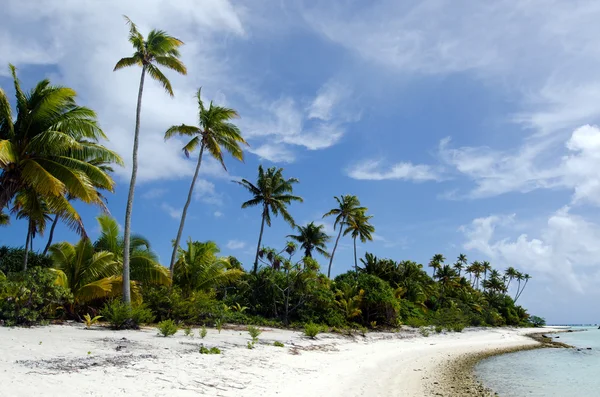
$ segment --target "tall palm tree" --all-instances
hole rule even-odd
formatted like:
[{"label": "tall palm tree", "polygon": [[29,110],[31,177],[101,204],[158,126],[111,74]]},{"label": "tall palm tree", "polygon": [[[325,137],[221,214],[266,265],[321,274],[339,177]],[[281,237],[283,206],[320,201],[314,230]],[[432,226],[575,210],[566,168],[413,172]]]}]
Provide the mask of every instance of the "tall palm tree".
[{"label": "tall palm tree", "polygon": [[323,230],[325,225],[316,225],[313,221],[304,226],[296,226],[299,234],[297,235],[288,235],[287,237],[292,239],[301,244],[301,248],[304,249],[304,256],[307,257],[312,258],[312,252],[315,251],[327,258],[331,255],[326,250],[326,244],[331,238]]},{"label": "tall palm tree", "polygon": [[433,270],[432,278],[436,279],[436,272],[442,267],[444,260],[445,262],[445,257],[441,254],[435,254],[430,261],[428,265],[428,266],[432,268]]},{"label": "tall palm tree", "polygon": [[132,161],[132,171],[125,214],[123,264],[123,298],[126,303],[130,303],[131,299],[129,287],[130,273],[130,259],[129,252],[130,248],[131,220],[133,201],[138,165],[138,153],[141,105],[146,72],[153,79],[159,82],[170,96],[174,96],[170,82],[157,65],[163,66],[184,75],[187,74],[187,69],[180,59],[179,48],[183,42],[161,30],[151,30],[146,38],[138,31],[137,27],[129,18],[125,16],[126,21],[129,26],[129,41],[135,50],[132,56],[120,59],[114,67],[114,71],[136,65],[142,68],[137,101]]},{"label": "tall palm tree", "polygon": [[353,239],[355,268],[356,273],[358,273],[358,263],[356,249],[356,241],[358,237],[362,243],[373,240],[372,233],[374,233],[375,229],[369,222],[372,217],[366,215],[365,211],[359,211],[356,215],[349,218],[346,222],[347,227],[343,234],[345,235],[350,234]]},{"label": "tall palm tree", "polygon": [[240,132],[239,128],[229,121],[240,116],[234,109],[213,105],[212,101],[207,109],[201,98],[201,88],[197,92],[199,126],[175,125],[169,128],[164,135],[166,140],[178,134],[192,139],[182,148],[187,158],[197,147],[200,147],[198,159],[194,175],[182,213],[179,227],[175,241],[169,268],[172,278],[174,265],[185,222],[187,211],[191,201],[195,184],[201,166],[202,158],[205,149],[222,164],[223,168],[227,170],[223,157],[223,151],[229,152],[235,159],[243,161],[243,151],[239,144],[247,144]]},{"label": "tall palm tree", "polygon": [[276,216],[281,215],[292,227],[296,224],[286,207],[294,201],[303,202],[301,197],[293,195],[293,185],[299,182],[297,178],[292,178],[284,179],[283,174],[283,168],[271,167],[264,171],[261,164],[258,169],[258,176],[256,185],[245,179],[235,182],[248,190],[253,197],[242,204],[242,208],[258,206],[262,206],[262,216],[261,227],[255,256],[253,272],[256,274],[258,270],[258,259],[265,223],[270,227],[271,225],[271,213]]},{"label": "tall palm tree", "polygon": [[29,251],[32,250],[33,240],[37,234],[43,235],[45,230],[47,221],[50,219],[48,215],[48,207],[43,199],[33,191],[19,191],[15,198],[12,213],[15,214],[17,219],[27,219],[27,229],[26,240],[24,248],[25,251],[23,261],[23,271],[27,270]]},{"label": "tall palm tree", "polygon": [[481,265],[484,273],[484,279],[488,279],[487,278],[488,271],[491,271],[492,269],[492,267],[489,261],[483,261]]},{"label": "tall palm tree", "polygon": [[449,265],[444,265],[437,270],[436,276],[441,287],[440,297],[440,301],[443,301],[445,299],[446,291],[457,284],[457,274],[455,270]]},{"label": "tall palm tree", "polygon": [[466,255],[461,253],[458,257],[456,263],[454,264],[454,268],[458,273],[458,277],[461,277],[462,270],[463,270],[467,263],[467,257]]},{"label": "tall palm tree", "polygon": [[193,291],[204,290],[208,290],[236,280],[244,274],[243,270],[231,268],[228,257],[216,257],[220,251],[217,245],[213,241],[203,242],[193,242],[190,237],[187,243],[187,249],[179,248],[178,260],[175,264],[175,269],[173,282],[180,287],[186,296]]},{"label": "tall palm tree", "polygon": [[517,291],[514,299],[516,299],[516,296],[519,294],[521,286],[521,283],[524,279],[524,274],[518,271],[517,270],[515,278],[517,281],[518,282]]},{"label": "tall palm tree", "polygon": [[505,274],[507,278],[508,281],[506,287],[508,289],[512,280],[516,278],[517,274],[517,272],[515,268],[514,267],[510,267],[505,270]]},{"label": "tall palm tree", "polygon": [[528,282],[532,277],[528,274],[524,274],[523,277],[524,281],[525,279],[525,283],[523,286],[521,290],[516,297],[514,301],[516,303],[518,299],[519,299],[523,292],[525,288],[528,283]]},{"label": "tall palm tree", "polygon": [[338,204],[338,207],[331,209],[330,211],[323,215],[323,218],[334,215],[336,216],[334,223],[334,230],[339,226],[339,230],[330,259],[327,276],[331,278],[331,270],[334,257],[340,238],[344,229],[347,225],[348,220],[359,213],[367,210],[367,207],[362,207],[358,198],[353,195],[344,195],[339,197],[337,196],[334,197]]}]

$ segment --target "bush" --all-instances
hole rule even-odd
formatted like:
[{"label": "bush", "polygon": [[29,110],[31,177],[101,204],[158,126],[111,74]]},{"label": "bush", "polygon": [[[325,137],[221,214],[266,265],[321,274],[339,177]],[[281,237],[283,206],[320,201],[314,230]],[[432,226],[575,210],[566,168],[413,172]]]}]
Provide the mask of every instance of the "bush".
[{"label": "bush", "polygon": [[426,328],[425,327],[421,327],[419,330],[420,334],[424,337],[428,337],[430,335],[430,331]]},{"label": "bush", "polygon": [[8,326],[21,325],[34,325],[49,319],[56,318],[66,304],[70,304],[74,298],[68,289],[55,285],[56,275],[49,270],[37,267],[29,269],[26,273],[9,273],[7,277],[0,277],[0,322]]},{"label": "bush", "polygon": [[252,342],[255,343],[258,341],[258,336],[263,332],[254,326],[248,326],[247,329],[252,339]]},{"label": "bush", "polygon": [[98,322],[99,319],[103,317],[101,316],[96,316],[92,318],[90,314],[88,313],[83,316],[86,328],[88,329],[93,325]]},{"label": "bush", "polygon": [[207,330],[205,326],[202,326],[202,327],[200,331],[200,336],[203,340],[205,338],[207,334]]},{"label": "bush", "polygon": [[207,348],[203,345],[201,345],[199,350],[200,354],[221,354],[221,350],[218,348],[217,347]]},{"label": "bush", "polygon": [[[25,250],[22,248],[13,248],[2,246],[0,249],[0,271],[7,275],[10,273],[15,273],[22,272]],[[30,251],[28,255],[28,270],[36,267],[45,268],[52,268],[53,263],[50,257]]]},{"label": "bush", "polygon": [[193,330],[191,326],[186,326],[184,329],[184,335],[186,336],[193,337]]},{"label": "bush", "polygon": [[318,325],[313,323],[306,323],[304,327],[304,335],[311,338],[311,339],[315,339],[318,334],[320,333],[321,329],[322,328]]},{"label": "bush", "polygon": [[285,346],[282,342],[276,341],[274,341],[273,345],[276,347],[283,347]]},{"label": "bush", "polygon": [[429,325],[427,321],[425,319],[416,317],[409,317],[405,322],[405,324],[413,328],[420,328]]},{"label": "bush", "polygon": [[459,323],[455,323],[457,324],[452,324],[451,327],[450,327],[453,332],[462,332],[464,330],[465,326],[466,325]]},{"label": "bush", "polygon": [[168,319],[189,324],[199,324],[211,321],[215,318],[221,316],[222,306],[222,302],[216,300],[214,293],[200,292],[202,291],[194,292],[188,297],[183,296],[177,285],[170,290],[165,286],[148,286],[142,289],[143,300],[145,305],[156,315],[156,321],[162,321]]},{"label": "bush", "polygon": [[438,325],[438,326],[435,327],[435,332],[439,334],[443,332],[443,327]]},{"label": "bush", "polygon": [[546,323],[545,319],[537,316],[532,316],[529,318],[529,322],[535,327],[542,327],[546,325]]},{"label": "bush", "polygon": [[254,349],[254,343],[250,341],[248,341],[247,344],[247,349]]},{"label": "bush", "polygon": [[176,334],[178,328],[174,321],[172,320],[165,320],[158,323],[157,327],[159,331],[159,332],[162,336],[167,337]]},{"label": "bush", "polygon": [[150,310],[143,305],[135,307],[118,300],[114,300],[105,304],[104,308],[100,312],[103,317],[107,320],[113,329],[139,329],[139,325],[152,322],[154,320],[154,316]]}]

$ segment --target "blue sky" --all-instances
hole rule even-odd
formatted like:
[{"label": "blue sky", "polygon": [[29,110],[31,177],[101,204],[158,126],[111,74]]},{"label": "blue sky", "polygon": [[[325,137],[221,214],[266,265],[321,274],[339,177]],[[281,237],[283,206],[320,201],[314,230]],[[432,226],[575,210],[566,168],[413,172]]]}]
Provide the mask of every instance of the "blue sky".
[{"label": "blue sky", "polygon": [[[183,236],[218,242],[224,254],[234,255],[250,267],[260,225],[260,210],[239,208],[249,195],[230,181],[235,178],[255,179],[258,164],[284,166],[286,175],[301,179],[296,192],[306,200],[289,208],[299,224],[318,219],[332,233],[332,223],[320,216],[334,205],[333,195],[356,194],[374,215],[375,241],[358,249],[398,260],[410,259],[425,263],[437,251],[452,261],[462,251],[472,260],[490,260],[497,268],[515,267],[534,276],[521,301],[530,311],[554,322],[597,322],[600,274],[600,177],[597,172],[600,162],[600,49],[597,45],[600,4],[590,0],[565,1],[547,0],[478,2],[450,0],[420,1],[275,1],[181,0],[172,5],[162,1],[64,1],[42,6],[36,1],[3,0],[4,17],[0,29],[0,64],[15,63],[26,87],[45,77],[78,90],[80,102],[95,109],[112,146],[129,162],[139,70],[111,72],[116,60],[131,53],[122,14],[128,14],[144,33],[156,26],[184,40],[182,54],[190,75],[183,77],[169,73],[176,94],[172,100],[155,83],[147,84],[143,102],[139,176],[133,216],[133,230],[148,237],[163,261],[167,262],[194,166],[180,151],[183,141],[163,142],[164,131],[172,124],[196,122],[195,90],[202,85],[204,98],[236,108],[242,116],[238,123],[250,144],[244,164],[227,159],[229,175],[209,160],[204,164]],[[109,210],[122,224],[130,169],[117,169],[117,193],[109,197]],[[265,244],[280,247],[291,230],[280,218],[265,233]],[[0,232],[0,244],[22,245],[25,239],[25,225],[18,222]],[[334,275],[352,266],[351,240],[343,239],[334,264]],[[96,208],[80,207],[91,236],[97,235]],[[0,85],[12,96],[8,68],[0,68]],[[77,238],[61,226],[57,240]],[[34,241],[35,249],[43,248],[43,239]]]}]

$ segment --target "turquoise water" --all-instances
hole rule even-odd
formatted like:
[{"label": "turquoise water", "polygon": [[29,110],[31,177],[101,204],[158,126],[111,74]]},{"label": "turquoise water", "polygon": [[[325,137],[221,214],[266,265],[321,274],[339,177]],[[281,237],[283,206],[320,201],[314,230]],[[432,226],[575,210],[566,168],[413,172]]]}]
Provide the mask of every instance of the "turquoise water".
[{"label": "turquoise water", "polygon": [[[508,354],[487,359],[478,364],[475,369],[478,378],[488,387],[495,391],[502,397],[542,397],[600,396],[600,330],[596,328],[585,328],[573,327],[572,330],[582,330],[581,332],[565,333],[558,334],[559,341],[582,349],[541,349]],[[586,350],[589,346],[593,350]]]}]

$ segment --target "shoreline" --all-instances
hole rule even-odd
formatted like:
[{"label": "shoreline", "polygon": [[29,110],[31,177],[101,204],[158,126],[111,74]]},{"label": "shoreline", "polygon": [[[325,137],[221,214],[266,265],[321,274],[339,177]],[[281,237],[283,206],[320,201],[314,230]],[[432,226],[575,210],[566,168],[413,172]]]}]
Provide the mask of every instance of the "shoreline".
[{"label": "shoreline", "polygon": [[537,332],[525,335],[537,343],[533,345],[526,345],[503,348],[497,348],[463,355],[452,361],[446,365],[441,373],[442,383],[442,387],[451,392],[453,396],[470,396],[491,397],[498,396],[497,392],[485,386],[478,378],[475,373],[475,368],[478,363],[488,358],[508,354],[525,351],[549,348],[575,348],[565,343],[555,341],[545,335],[568,332],[565,330],[555,329],[551,329],[545,332]]},{"label": "shoreline", "polygon": [[[253,349],[246,348],[250,337],[244,327],[223,328],[222,332],[209,328],[207,338],[199,338],[197,327],[193,338],[185,336],[182,331],[169,338],[159,337],[155,328],[144,328],[138,331],[113,331],[99,326],[86,331],[80,323],[29,328],[0,328],[0,378],[5,378],[3,389],[9,396],[76,396],[84,394],[91,396],[189,396],[193,395],[222,396],[277,396],[304,397],[326,395],[333,397],[381,397],[468,396],[486,396],[483,389],[467,386],[468,361],[521,348],[538,346],[539,342],[527,337],[534,329],[496,328],[465,329],[462,333],[441,333],[425,337],[416,329],[404,328],[398,332],[379,332],[349,337],[336,334],[319,334],[315,340],[303,336],[300,332],[262,327],[259,341]],[[218,347],[223,353],[216,355],[199,354],[200,345],[207,348]],[[284,347],[275,347],[274,342],[284,343]],[[456,384],[458,378],[462,379],[464,387]]]}]

